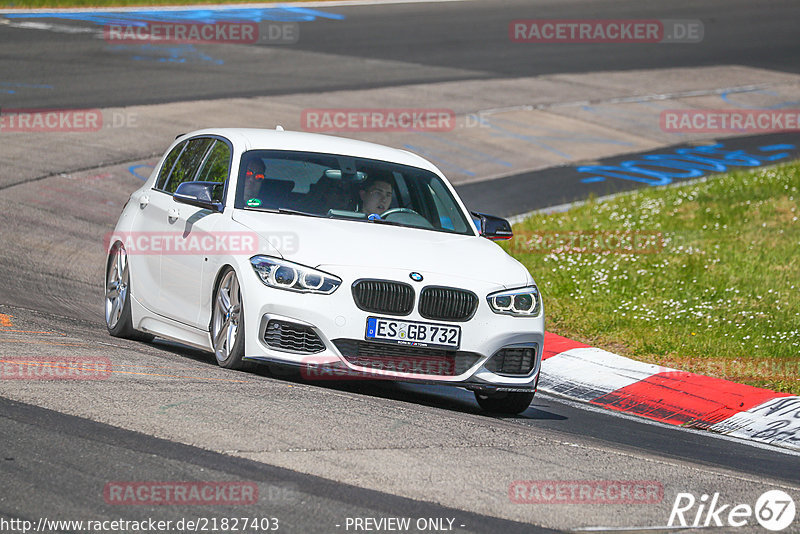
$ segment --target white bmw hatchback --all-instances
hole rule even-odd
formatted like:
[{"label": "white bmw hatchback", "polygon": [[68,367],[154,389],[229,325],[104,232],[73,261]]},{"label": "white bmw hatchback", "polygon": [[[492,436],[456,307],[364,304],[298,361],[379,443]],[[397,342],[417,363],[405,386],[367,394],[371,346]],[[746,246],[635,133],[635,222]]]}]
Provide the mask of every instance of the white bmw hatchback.
[{"label": "white bmw hatchback", "polygon": [[481,407],[492,412],[520,413],[529,406],[537,386],[543,348],[544,314],[538,288],[526,269],[490,240],[511,238],[509,222],[489,215],[468,212],[443,174],[429,162],[409,152],[343,138],[278,130],[244,129],[206,129],[181,136],[170,146],[145,184],[130,196],[114,231],[107,235],[105,318],[112,336],[146,339],[158,336],[213,351],[220,366],[239,370],[249,362],[269,362],[297,366],[307,378],[370,378],[454,385],[473,390]]}]

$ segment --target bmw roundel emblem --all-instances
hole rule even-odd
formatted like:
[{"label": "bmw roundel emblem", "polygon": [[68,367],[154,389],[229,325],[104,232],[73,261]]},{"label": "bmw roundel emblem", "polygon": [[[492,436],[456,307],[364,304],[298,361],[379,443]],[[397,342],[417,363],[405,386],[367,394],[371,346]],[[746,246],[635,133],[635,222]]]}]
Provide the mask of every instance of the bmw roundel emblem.
[{"label": "bmw roundel emblem", "polygon": [[409,275],[411,279],[418,282],[423,280],[423,276],[419,273],[417,272],[411,272],[410,275]]}]

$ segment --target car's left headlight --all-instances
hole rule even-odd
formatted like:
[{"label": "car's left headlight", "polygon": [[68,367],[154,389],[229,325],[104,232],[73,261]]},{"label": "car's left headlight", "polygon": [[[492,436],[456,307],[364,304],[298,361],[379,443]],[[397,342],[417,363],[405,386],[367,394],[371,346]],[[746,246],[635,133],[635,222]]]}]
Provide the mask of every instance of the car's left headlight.
[{"label": "car's left headlight", "polygon": [[538,288],[534,285],[517,289],[503,291],[491,294],[487,298],[489,305],[493,312],[500,314],[504,314],[516,316],[538,316],[541,309],[541,300]]},{"label": "car's left headlight", "polygon": [[306,266],[273,257],[257,255],[250,259],[251,265],[264,284],[275,288],[301,292],[309,292],[327,294],[333,293],[341,284],[341,279],[328,273]]}]

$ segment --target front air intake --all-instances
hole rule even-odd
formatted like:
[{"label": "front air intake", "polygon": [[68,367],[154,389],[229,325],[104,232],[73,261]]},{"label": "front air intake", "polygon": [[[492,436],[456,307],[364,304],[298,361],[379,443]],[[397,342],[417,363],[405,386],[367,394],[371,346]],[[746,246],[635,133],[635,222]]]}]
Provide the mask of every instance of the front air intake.
[{"label": "front air intake", "polygon": [[393,281],[381,280],[357,280],[352,287],[352,292],[355,303],[360,309],[370,312],[393,315],[409,315],[413,309],[414,301],[414,289],[408,284]]},{"label": "front air intake", "polygon": [[423,289],[420,296],[419,309],[420,315],[426,319],[450,321],[465,321],[470,319],[476,311],[478,303],[478,297],[470,291],[455,288],[430,286]]},{"label": "front air intake", "polygon": [[325,351],[325,345],[313,329],[307,326],[289,322],[272,319],[267,324],[264,334],[264,340],[267,345],[276,349],[293,352],[310,354]]},{"label": "front air intake", "polygon": [[500,350],[491,358],[486,363],[484,367],[491,372],[502,375],[521,376],[527,376],[532,372],[536,363],[536,358],[538,347],[537,343],[530,346],[522,347],[508,347]]}]

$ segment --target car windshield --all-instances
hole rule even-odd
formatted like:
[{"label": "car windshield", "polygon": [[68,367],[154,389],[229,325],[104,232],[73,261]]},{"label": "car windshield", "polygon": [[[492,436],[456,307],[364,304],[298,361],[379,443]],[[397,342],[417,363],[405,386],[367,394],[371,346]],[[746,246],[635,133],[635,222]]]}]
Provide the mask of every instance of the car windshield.
[{"label": "car windshield", "polygon": [[235,204],[238,209],[276,211],[375,223],[392,224],[474,236],[473,228],[442,179],[428,170],[383,161],[336,155],[294,151],[254,150],[242,154]]}]

